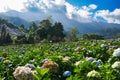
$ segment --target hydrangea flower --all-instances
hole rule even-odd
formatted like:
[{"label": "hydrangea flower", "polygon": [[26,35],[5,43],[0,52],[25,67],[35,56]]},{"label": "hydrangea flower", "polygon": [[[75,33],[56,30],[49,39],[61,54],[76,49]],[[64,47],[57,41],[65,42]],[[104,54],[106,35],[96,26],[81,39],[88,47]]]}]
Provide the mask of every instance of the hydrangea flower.
[{"label": "hydrangea flower", "polygon": [[3,59],[3,57],[0,57],[0,61],[4,60]]},{"label": "hydrangea flower", "polygon": [[41,68],[38,64],[37,68]]},{"label": "hydrangea flower", "polygon": [[49,68],[51,72],[56,73],[58,70],[59,66],[56,62],[52,61],[48,61],[44,63],[41,68],[45,69],[43,68]]},{"label": "hydrangea flower", "polygon": [[109,46],[105,44],[101,44],[101,48],[107,48]]},{"label": "hydrangea flower", "polygon": [[86,57],[86,60],[92,62],[94,61],[94,58],[90,57]]},{"label": "hydrangea flower", "polygon": [[48,42],[52,43],[54,41],[51,40]]},{"label": "hydrangea flower", "polygon": [[74,64],[77,66],[83,61],[78,61]]},{"label": "hydrangea flower", "polygon": [[63,58],[63,61],[67,61],[66,62],[70,60],[70,57],[66,56]]},{"label": "hydrangea flower", "polygon": [[118,57],[120,57],[120,48],[119,48],[115,50],[114,49],[113,56]]},{"label": "hydrangea flower", "polygon": [[90,45],[95,46],[97,44],[94,42]]},{"label": "hydrangea flower", "polygon": [[35,62],[35,59],[33,59],[28,62],[33,63]]},{"label": "hydrangea flower", "polygon": [[116,61],[112,66],[112,68],[116,69],[120,69],[120,61]]},{"label": "hydrangea flower", "polygon": [[63,56],[56,56],[60,59],[63,59]]},{"label": "hydrangea flower", "polygon": [[16,80],[34,80],[34,79],[33,75],[37,72],[31,70],[29,67],[22,66],[18,66],[13,73],[14,76]]},{"label": "hydrangea flower", "polygon": [[87,75],[87,77],[97,78],[101,77],[99,72],[98,72],[94,70],[92,71],[90,71]]},{"label": "hydrangea flower", "polygon": [[72,74],[71,71],[66,71],[63,73],[63,77],[68,77]]},{"label": "hydrangea flower", "polygon": [[43,60],[42,63],[44,63],[48,61],[50,59],[47,58]]},{"label": "hydrangea flower", "polygon": [[111,46],[109,47],[113,49],[118,48],[118,46]]},{"label": "hydrangea flower", "polygon": [[88,50],[86,48],[82,48],[83,52],[84,51]]},{"label": "hydrangea flower", "polygon": [[9,60],[4,60],[4,63],[7,64],[11,63],[11,61]]},{"label": "hydrangea flower", "polygon": [[94,61],[91,63],[95,63],[98,67],[100,65],[100,61]]},{"label": "hydrangea flower", "polygon": [[28,67],[32,70],[34,70],[35,66],[32,64],[26,64],[25,67]]},{"label": "hydrangea flower", "polygon": [[19,58],[23,58],[24,57],[22,53],[20,56],[19,54]]},{"label": "hydrangea flower", "polygon": [[75,50],[76,51],[80,50],[80,49],[79,45]]},{"label": "hydrangea flower", "polygon": [[89,49],[88,53],[91,54],[94,52],[90,50]]}]

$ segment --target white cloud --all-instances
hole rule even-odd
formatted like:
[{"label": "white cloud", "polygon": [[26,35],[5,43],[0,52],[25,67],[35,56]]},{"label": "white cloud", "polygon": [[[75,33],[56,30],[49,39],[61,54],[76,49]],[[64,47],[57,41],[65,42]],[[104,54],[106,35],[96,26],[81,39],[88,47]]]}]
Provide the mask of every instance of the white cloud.
[{"label": "white cloud", "polygon": [[68,17],[68,18],[76,20],[80,22],[91,22],[92,20],[91,19],[91,15],[94,14],[90,11],[95,9],[98,7],[96,5],[92,4],[88,6],[83,6],[79,9],[76,7],[75,7],[68,3],[66,3],[66,7],[67,11],[66,14]]},{"label": "white cloud", "polygon": [[28,12],[30,8],[36,8],[40,10],[41,11],[46,12],[53,11],[58,9],[59,10],[60,8],[61,12],[65,2],[65,0],[28,0],[25,5],[27,11],[28,9]]},{"label": "white cloud", "polygon": [[[95,18],[95,20],[100,21],[100,20],[103,21],[103,20],[109,23],[115,23],[120,24],[120,9],[116,9],[112,12],[111,12],[108,10],[100,10],[96,12],[92,12],[97,8],[97,5],[93,4],[91,4],[87,6],[82,6],[78,8],[79,7],[74,6],[66,1],[67,0],[1,0],[0,5],[0,12],[5,12],[9,10],[14,10],[22,12],[30,12],[34,13],[41,14],[45,13],[47,15],[51,15],[55,17],[59,17],[55,15],[61,15],[66,16],[70,19],[80,22],[85,22],[87,23],[93,21]],[[41,12],[42,13],[37,13],[37,12]],[[37,14],[36,16],[38,16]],[[94,15],[94,19],[93,18]]]},{"label": "white cloud", "polygon": [[108,10],[100,10],[95,13],[95,17],[93,17],[97,20],[100,20],[97,18],[102,18],[103,19],[109,23],[115,23],[120,24],[120,9],[116,9],[112,12],[111,12]]},{"label": "white cloud", "polygon": [[26,0],[11,0],[13,1],[9,0],[0,0],[0,12],[5,12],[9,10],[13,10],[22,11],[24,8],[24,2],[26,2]]},{"label": "white cloud", "polygon": [[66,0],[55,0],[55,4],[58,5],[64,5],[65,1]]},{"label": "white cloud", "polygon": [[96,9],[98,7],[96,6],[98,5],[92,4],[88,6],[90,9]]},{"label": "white cloud", "polygon": [[29,1],[25,4],[27,5],[26,8],[28,10],[33,10],[33,12],[35,8],[36,9],[43,12],[48,13],[54,14],[58,13],[56,14],[61,14],[65,15],[70,19],[77,20],[75,21],[82,22],[89,22],[93,21],[91,19],[91,15],[94,14],[90,11],[95,9],[98,7],[94,4],[92,4],[88,6],[83,6],[79,8],[74,6],[73,5],[69,3],[64,0],[27,0]]}]

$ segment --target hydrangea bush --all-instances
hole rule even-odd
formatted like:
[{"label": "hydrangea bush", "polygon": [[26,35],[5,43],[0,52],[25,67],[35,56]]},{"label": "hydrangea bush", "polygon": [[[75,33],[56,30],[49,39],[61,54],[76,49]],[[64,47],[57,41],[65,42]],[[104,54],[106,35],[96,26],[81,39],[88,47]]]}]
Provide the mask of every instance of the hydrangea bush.
[{"label": "hydrangea bush", "polygon": [[115,40],[97,40],[89,41],[85,40],[87,41],[70,42],[62,43],[42,43],[38,44],[24,45],[2,46],[0,48],[0,80],[120,80],[120,76],[119,78],[120,72],[120,42]]}]

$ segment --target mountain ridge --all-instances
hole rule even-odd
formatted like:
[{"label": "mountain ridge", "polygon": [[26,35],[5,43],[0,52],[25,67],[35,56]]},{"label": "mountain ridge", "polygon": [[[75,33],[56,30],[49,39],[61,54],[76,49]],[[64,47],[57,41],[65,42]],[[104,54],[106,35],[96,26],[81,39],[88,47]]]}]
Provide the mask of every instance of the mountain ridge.
[{"label": "mountain ridge", "polygon": [[21,32],[18,27],[7,20],[0,18],[0,31],[1,33],[2,26],[5,25],[7,32],[11,34],[12,35],[16,35],[21,34]]},{"label": "mountain ridge", "polygon": [[91,33],[96,33],[101,30],[109,28],[120,28],[120,24],[116,24],[103,22],[97,22],[93,21],[89,23],[84,23],[80,22],[70,19],[68,19],[66,15],[58,14],[60,13],[52,14],[48,14],[38,13],[34,13],[30,12],[32,13],[25,12],[25,13],[15,11],[11,10],[13,11],[9,11],[4,13],[0,13],[0,17],[2,14],[3,18],[5,16],[7,17],[8,15],[8,20],[9,20],[17,25],[13,20],[14,20],[14,18],[18,20],[18,23],[20,19],[22,23],[23,21],[24,23],[24,25],[28,27],[29,22],[33,21],[38,22],[36,21],[40,21],[47,18],[48,16],[52,15],[53,22],[54,21],[60,22],[64,25],[64,29],[67,31],[73,27],[77,27],[80,33],[80,34]]}]

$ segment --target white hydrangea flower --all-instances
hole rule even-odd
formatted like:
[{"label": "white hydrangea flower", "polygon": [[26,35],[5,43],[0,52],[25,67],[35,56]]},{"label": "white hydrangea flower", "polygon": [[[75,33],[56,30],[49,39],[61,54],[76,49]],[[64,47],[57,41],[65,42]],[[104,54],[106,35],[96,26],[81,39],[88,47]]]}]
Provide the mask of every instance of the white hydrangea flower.
[{"label": "white hydrangea flower", "polygon": [[70,57],[66,56],[63,58],[63,62],[64,61],[68,62],[70,59]]},{"label": "white hydrangea flower", "polygon": [[33,77],[33,72],[35,71],[33,71],[28,67],[22,66],[18,66],[13,73],[14,76],[16,80],[34,80]]},{"label": "white hydrangea flower", "polygon": [[113,56],[118,57],[120,57],[120,48],[119,48],[115,50],[114,49]]},{"label": "white hydrangea flower", "polygon": [[116,61],[112,66],[112,68],[116,69],[120,69],[120,61]]},{"label": "white hydrangea flower", "polygon": [[105,44],[101,44],[101,48],[107,48],[109,46]]},{"label": "white hydrangea flower", "polygon": [[79,51],[80,49],[79,45],[75,50],[75,51]]},{"label": "white hydrangea flower", "polygon": [[87,75],[87,77],[93,77],[94,79],[94,77],[98,78],[101,77],[99,73],[100,72],[98,72],[94,70],[92,71],[90,71]]},{"label": "white hydrangea flower", "polygon": [[83,61],[78,61],[74,64],[77,66]]}]

